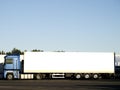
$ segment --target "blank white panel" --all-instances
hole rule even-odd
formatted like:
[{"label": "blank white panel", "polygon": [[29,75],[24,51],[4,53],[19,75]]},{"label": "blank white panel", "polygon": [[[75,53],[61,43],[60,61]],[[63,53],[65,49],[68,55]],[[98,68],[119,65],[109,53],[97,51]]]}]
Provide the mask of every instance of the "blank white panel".
[{"label": "blank white panel", "polygon": [[97,53],[85,52],[25,52],[24,57],[24,72],[29,73],[33,73],[37,72],[46,73],[58,72],[70,73],[88,73],[114,73],[114,53],[101,53],[95,52]]}]

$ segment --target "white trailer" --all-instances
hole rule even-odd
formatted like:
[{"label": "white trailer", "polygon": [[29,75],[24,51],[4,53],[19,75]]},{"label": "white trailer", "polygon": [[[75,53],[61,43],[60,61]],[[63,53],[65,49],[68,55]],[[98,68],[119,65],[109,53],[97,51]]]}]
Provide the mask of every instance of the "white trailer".
[{"label": "white trailer", "polygon": [[46,78],[46,77],[48,78],[52,77],[53,78],[63,78],[70,77],[79,79],[82,78],[96,78],[94,79],[101,77],[110,77],[114,75],[115,71],[115,66],[114,53],[110,52],[91,52],[25,52],[24,55],[24,62],[23,67],[24,65],[23,71],[24,73],[31,74],[37,79]]}]

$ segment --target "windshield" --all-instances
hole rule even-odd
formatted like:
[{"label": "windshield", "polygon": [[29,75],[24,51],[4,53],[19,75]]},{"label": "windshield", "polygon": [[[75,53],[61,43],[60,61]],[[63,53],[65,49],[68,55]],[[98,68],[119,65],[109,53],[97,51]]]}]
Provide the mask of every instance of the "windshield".
[{"label": "windshield", "polygon": [[7,61],[4,63],[9,64],[13,64],[13,59],[9,58],[5,60]]}]

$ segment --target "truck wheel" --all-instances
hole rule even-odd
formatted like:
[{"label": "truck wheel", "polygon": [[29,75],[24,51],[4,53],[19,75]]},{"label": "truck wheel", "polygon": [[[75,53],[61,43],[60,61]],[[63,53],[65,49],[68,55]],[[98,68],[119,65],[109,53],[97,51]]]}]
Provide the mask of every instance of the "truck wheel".
[{"label": "truck wheel", "polygon": [[36,74],[36,78],[37,80],[41,80],[42,79],[42,75],[40,74]]},{"label": "truck wheel", "polygon": [[8,79],[6,80],[13,80],[14,78],[13,74],[7,74],[6,78]]},{"label": "truck wheel", "polygon": [[94,79],[98,79],[99,75],[98,77],[98,74],[94,74],[93,77]]},{"label": "truck wheel", "polygon": [[76,79],[80,79],[81,78],[81,74],[76,74],[75,77]]},{"label": "truck wheel", "polygon": [[88,74],[86,74],[84,75],[85,79],[89,79],[90,77],[90,75]]}]

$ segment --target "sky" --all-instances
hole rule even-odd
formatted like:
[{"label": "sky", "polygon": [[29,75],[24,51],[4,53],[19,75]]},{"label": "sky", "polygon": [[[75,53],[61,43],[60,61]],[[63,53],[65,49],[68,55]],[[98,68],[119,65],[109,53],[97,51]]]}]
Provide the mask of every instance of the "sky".
[{"label": "sky", "polygon": [[27,50],[38,49],[46,51],[56,51],[60,50],[67,51],[93,52],[120,52],[120,0],[0,0],[0,50],[9,51],[13,49],[13,48],[17,48],[21,50]]}]

